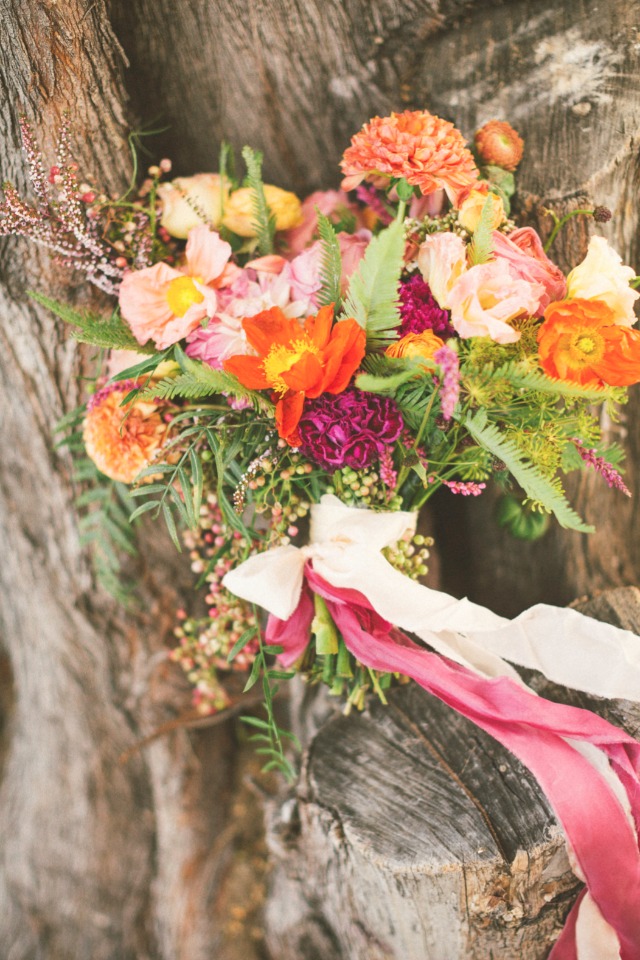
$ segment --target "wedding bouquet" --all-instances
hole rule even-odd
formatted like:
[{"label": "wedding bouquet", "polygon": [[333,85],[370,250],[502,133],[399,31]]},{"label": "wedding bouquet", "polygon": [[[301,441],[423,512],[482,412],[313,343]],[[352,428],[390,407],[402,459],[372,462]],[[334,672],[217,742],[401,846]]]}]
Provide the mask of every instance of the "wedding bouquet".
[{"label": "wedding bouquet", "polygon": [[[245,175],[237,175],[232,150],[223,145],[218,171],[167,181],[172,163],[164,160],[121,197],[108,197],[89,179],[82,181],[63,128],[57,162],[46,171],[26,122],[22,130],[36,203],[26,202],[5,183],[0,232],[22,234],[48,246],[116,302],[106,314],[78,311],[36,292],[31,295],[73,326],[75,338],[98,348],[100,367],[87,405],[64,419],[67,442],[78,455],[83,527],[103,579],[118,594],[118,549],[134,550],[131,524],[146,513],[163,518],[177,547],[186,544],[207,612],[178,611],[174,656],[194,683],[197,706],[205,714],[228,706],[227,675],[247,670],[245,690],[262,681],[266,718],[247,717],[268,767],[294,774],[272,703],[279,683],[299,672],[310,683],[325,682],[349,709],[411,677],[500,740],[536,773],[567,833],[576,871],[590,887],[551,955],[573,958],[580,924],[602,939],[602,958],[640,956],[640,925],[601,882],[602,858],[615,862],[620,882],[640,892],[640,856],[631,813],[640,816],[640,745],[593,714],[535,698],[506,661],[541,670],[552,680],[602,695],[640,699],[639,657],[635,637],[569,612],[539,605],[512,622],[422,586],[430,541],[415,530],[418,512],[437,490],[475,498],[491,480],[503,489],[498,518],[517,536],[539,536],[552,514],[563,527],[590,532],[564,496],[563,477],[571,471],[590,468],[626,496],[618,448],[603,446],[598,419],[603,408],[614,418],[629,385],[640,381],[640,332],[634,326],[637,277],[602,237],[592,236],[586,258],[565,275],[546,253],[569,216],[611,217],[604,207],[576,211],[555,222],[546,245],[532,227],[516,227],[509,212],[524,143],[507,122],[490,121],[476,133],[472,151],[454,125],[424,111],[406,111],[366,123],[343,154],[341,190],[317,192],[305,199],[262,181],[261,155],[245,146]],[[601,831],[595,837],[589,805],[596,805]],[[593,754],[604,753],[611,764],[594,768]],[[572,789],[553,776],[561,764]]]}]

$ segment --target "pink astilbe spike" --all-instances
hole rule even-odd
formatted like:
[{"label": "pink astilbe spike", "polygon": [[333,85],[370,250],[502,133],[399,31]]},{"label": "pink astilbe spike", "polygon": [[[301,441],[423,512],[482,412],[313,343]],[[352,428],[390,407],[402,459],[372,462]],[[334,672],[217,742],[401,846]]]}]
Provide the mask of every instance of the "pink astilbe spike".
[{"label": "pink astilbe spike", "polygon": [[586,448],[583,441],[579,438],[571,438],[574,444],[583,461],[601,475],[610,488],[614,488],[631,498],[631,492],[627,487],[616,468],[602,457],[597,457],[597,452],[595,448]]}]

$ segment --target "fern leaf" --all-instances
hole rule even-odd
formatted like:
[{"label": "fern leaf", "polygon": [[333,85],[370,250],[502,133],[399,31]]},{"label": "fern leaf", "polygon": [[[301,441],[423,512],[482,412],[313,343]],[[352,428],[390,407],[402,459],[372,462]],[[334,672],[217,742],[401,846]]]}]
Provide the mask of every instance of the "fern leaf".
[{"label": "fern leaf", "polygon": [[340,318],[354,317],[367,334],[367,346],[369,350],[388,345],[389,341],[397,339],[397,330],[401,321],[398,306],[398,287],[403,264],[404,240],[404,225],[395,220],[390,226],[375,237],[369,244],[357,272],[352,276],[346,302]]},{"label": "fern leaf", "polygon": [[489,194],[484,203],[479,220],[478,224],[473,234],[473,237],[468,249],[469,264],[474,265],[482,264],[491,259],[493,250],[492,243],[492,233],[493,227],[492,223],[494,202],[493,197]]},{"label": "fern leaf", "polygon": [[496,369],[493,375],[496,379],[501,378],[507,379],[514,386],[539,392],[552,394],[569,398],[583,399],[596,402],[608,399],[612,392],[605,387],[589,386],[582,386],[576,383],[554,379],[537,370],[525,370],[517,363],[509,363]]},{"label": "fern leaf", "polygon": [[36,302],[48,309],[65,322],[77,328],[72,334],[76,340],[106,349],[125,349],[144,354],[154,354],[156,349],[151,345],[141,346],[135,338],[116,310],[108,319],[88,311],[79,311],[68,305],[55,300],[35,291],[29,291],[29,296]]},{"label": "fern leaf", "polygon": [[272,253],[276,226],[275,216],[271,212],[266,200],[262,175],[262,154],[245,145],[241,152],[247,168],[247,182],[253,193],[253,225],[256,230],[259,253],[264,256]]},{"label": "fern leaf", "polygon": [[322,285],[318,295],[318,302],[320,306],[335,304],[337,309],[341,299],[341,285],[342,263],[340,248],[335,228],[329,219],[316,207],[318,230],[321,242],[320,276]]},{"label": "fern leaf", "polygon": [[235,376],[224,371],[217,370],[202,362],[188,357],[177,345],[174,349],[174,356],[182,371],[177,377],[168,377],[145,388],[138,396],[138,400],[165,399],[170,400],[180,396],[189,399],[197,399],[222,393],[229,394],[251,403],[257,411],[268,414],[274,410],[270,401],[259,393],[243,386]]},{"label": "fern leaf", "polygon": [[486,412],[482,411],[464,420],[464,426],[476,442],[505,463],[506,467],[524,490],[530,500],[537,502],[545,509],[554,514],[560,525],[565,528],[587,533],[594,532],[594,527],[586,524],[571,507],[561,491],[548,480],[540,474],[533,464],[526,462],[513,440],[505,438],[494,424],[487,422]]}]

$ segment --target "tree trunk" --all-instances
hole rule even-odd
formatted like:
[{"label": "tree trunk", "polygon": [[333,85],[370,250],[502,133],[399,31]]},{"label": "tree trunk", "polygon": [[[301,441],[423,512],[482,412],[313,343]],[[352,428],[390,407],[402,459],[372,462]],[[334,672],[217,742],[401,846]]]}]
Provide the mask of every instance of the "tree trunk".
[{"label": "tree trunk", "polygon": [[[25,242],[5,238],[0,244],[1,400],[0,529],[6,548],[0,572],[2,724],[0,808],[0,952],[13,960],[78,957],[163,960],[257,956],[261,946],[249,934],[252,903],[238,903],[251,862],[232,854],[246,826],[235,814],[249,802],[237,789],[243,770],[230,723],[197,730],[179,729],[136,751],[136,743],[188,712],[189,692],[166,658],[175,609],[191,586],[190,573],[156,529],[145,533],[140,563],[141,603],[137,613],[124,613],[93,583],[78,534],[70,460],[52,448],[54,422],[79,402],[78,375],[90,370],[91,357],[25,295],[31,287],[65,299],[75,281]],[[70,111],[80,167],[116,191],[129,177],[128,125],[168,128],[149,143],[154,157],[171,156],[178,174],[215,169],[221,139],[264,149],[267,178],[300,192],[337,183],[339,157],[351,134],[371,115],[420,106],[454,119],[469,136],[478,123],[497,115],[511,120],[528,142],[519,180],[530,216],[540,221],[544,204],[563,209],[585,193],[615,211],[608,234],[628,263],[640,260],[635,228],[638,50],[629,0],[489,3],[476,0],[184,0],[178,6],[168,0],[64,0],[0,0],[3,42],[0,48],[0,173],[24,188],[24,166],[18,144],[18,114],[24,110],[50,155],[64,111]],[[437,516],[443,585],[510,613],[538,599],[561,603],[592,589],[633,582],[640,549],[635,508],[587,477],[576,492],[578,506],[601,530],[592,539],[557,531],[533,546],[506,540],[490,520],[491,500],[464,504],[442,499]],[[629,449],[629,487],[640,489],[640,440],[624,424],[611,429]],[[584,250],[586,233],[568,231],[562,255],[574,263]],[[351,755],[342,758],[345,781],[359,782]],[[357,722],[336,721],[347,739],[360,729]],[[395,714],[373,713],[382,732]],[[493,881],[504,868],[492,860],[486,873]],[[503,831],[515,836],[521,826],[505,821]],[[423,722],[419,694],[408,696]],[[627,410],[630,425],[639,402],[636,395]],[[310,888],[299,882],[299,897],[311,897]],[[227,921],[243,916],[242,930]]]}]

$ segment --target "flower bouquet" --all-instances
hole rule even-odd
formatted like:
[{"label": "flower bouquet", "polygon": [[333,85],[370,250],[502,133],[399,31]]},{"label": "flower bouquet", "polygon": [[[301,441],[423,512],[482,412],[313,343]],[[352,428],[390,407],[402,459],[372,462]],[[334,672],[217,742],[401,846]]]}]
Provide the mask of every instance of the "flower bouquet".
[{"label": "flower bouquet", "polygon": [[575,871],[588,885],[552,952],[554,959],[576,957],[581,928],[602,947],[601,958],[640,956],[640,924],[602,878],[615,868],[619,884],[640,893],[640,855],[635,829],[640,813],[640,744],[590,712],[543,701],[524,686],[512,664],[540,670],[552,680],[600,695],[640,700],[640,657],[634,636],[543,604],[510,621],[421,585],[431,542],[415,529],[419,510],[440,489],[454,496],[480,496],[490,480],[503,490],[498,519],[517,536],[540,536],[551,515],[564,527],[590,532],[564,496],[563,477],[573,470],[595,469],[607,484],[630,496],[619,471],[620,450],[602,445],[599,411],[615,416],[629,385],[640,381],[640,332],[634,327],[635,275],[601,236],[592,237],[585,259],[566,276],[546,253],[569,216],[584,215],[603,223],[611,214],[599,206],[556,219],[546,247],[535,230],[509,219],[523,142],[507,122],[491,121],[476,133],[472,152],[455,126],[424,111],[406,111],[366,123],[343,155],[341,190],[314,193],[305,199],[262,181],[261,155],[247,147],[242,152],[246,172],[238,176],[231,149],[223,144],[218,171],[169,181],[171,162],[164,160],[121,197],[108,197],[89,179],[81,180],[64,127],[55,164],[46,170],[26,122],[22,131],[36,202],[27,202],[5,183],[0,232],[28,235],[117,301],[105,314],[76,310],[36,292],[32,296],[74,327],[74,337],[99,349],[99,367],[88,403],[62,421],[66,441],[79,458],[84,535],[91,544],[97,571],[110,590],[126,600],[118,578],[118,549],[134,551],[133,528],[143,514],[162,516],[178,549],[186,544],[205,610],[177,612],[175,659],[193,682],[196,705],[203,715],[229,706],[228,677],[245,672],[245,691],[261,680],[266,715],[246,717],[268,767],[295,775],[288,745],[295,739],[276,722],[273,703],[279,684],[298,673],[309,683],[325,683],[349,710],[411,678],[502,742],[536,774],[565,830]]}]

